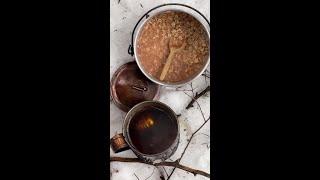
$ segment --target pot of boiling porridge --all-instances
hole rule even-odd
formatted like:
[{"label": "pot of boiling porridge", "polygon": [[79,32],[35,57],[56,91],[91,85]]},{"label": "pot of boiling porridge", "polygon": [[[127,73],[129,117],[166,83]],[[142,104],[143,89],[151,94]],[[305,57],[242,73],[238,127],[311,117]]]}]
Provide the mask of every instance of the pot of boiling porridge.
[{"label": "pot of boiling porridge", "polygon": [[144,75],[152,81],[160,85],[169,86],[181,86],[192,81],[201,75],[205,70],[209,64],[210,60],[210,28],[209,22],[200,12],[193,8],[185,5],[177,4],[164,4],[166,5],[159,6],[146,13],[139,21],[134,30],[132,37],[133,47],[129,47],[134,55],[137,64]]}]

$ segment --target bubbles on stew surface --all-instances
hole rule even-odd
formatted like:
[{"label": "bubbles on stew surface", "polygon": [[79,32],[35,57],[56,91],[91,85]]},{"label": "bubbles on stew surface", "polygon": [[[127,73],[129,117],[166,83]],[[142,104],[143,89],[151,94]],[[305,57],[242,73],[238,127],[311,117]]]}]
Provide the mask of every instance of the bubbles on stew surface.
[{"label": "bubbles on stew surface", "polygon": [[166,112],[158,108],[154,107],[149,107],[146,109],[142,110],[135,115],[131,120],[129,126],[129,135],[132,143],[134,147],[142,153],[147,154],[155,154],[160,153],[169,148],[177,137],[178,129],[176,121]]},{"label": "bubbles on stew surface", "polygon": [[209,56],[209,38],[202,24],[197,19],[186,13],[178,11],[167,11],[154,16],[149,19],[142,28],[137,41],[137,55],[142,66],[145,71],[156,79],[160,80],[160,76],[169,57],[171,46],[180,47],[185,43],[187,44],[183,49],[173,54],[172,62],[166,76],[162,81],[171,83],[182,82],[193,78],[204,68]]}]

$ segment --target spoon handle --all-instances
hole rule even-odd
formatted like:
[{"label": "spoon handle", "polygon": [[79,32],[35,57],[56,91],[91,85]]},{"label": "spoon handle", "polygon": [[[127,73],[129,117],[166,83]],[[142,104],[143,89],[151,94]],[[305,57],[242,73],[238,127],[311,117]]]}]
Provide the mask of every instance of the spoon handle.
[{"label": "spoon handle", "polygon": [[181,50],[185,48],[186,44],[185,42],[184,42],[181,47],[177,48],[170,48],[170,53],[166,63],[164,67],[160,76],[160,79],[161,81],[164,80],[165,77],[168,71],[172,61],[173,56],[176,52]]},{"label": "spoon handle", "polygon": [[168,71],[172,61],[172,58],[174,54],[175,50],[171,50],[169,56],[165,65],[160,76],[160,79],[161,81],[164,80],[165,77]]}]

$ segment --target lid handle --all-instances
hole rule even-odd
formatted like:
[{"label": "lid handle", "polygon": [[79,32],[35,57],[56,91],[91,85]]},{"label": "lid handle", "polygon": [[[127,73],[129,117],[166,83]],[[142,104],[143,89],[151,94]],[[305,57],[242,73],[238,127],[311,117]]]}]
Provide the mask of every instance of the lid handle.
[{"label": "lid handle", "polygon": [[141,87],[133,85],[132,88],[133,89],[138,90],[136,91],[141,91],[141,92],[149,90],[148,89],[148,88],[144,86],[145,87]]}]

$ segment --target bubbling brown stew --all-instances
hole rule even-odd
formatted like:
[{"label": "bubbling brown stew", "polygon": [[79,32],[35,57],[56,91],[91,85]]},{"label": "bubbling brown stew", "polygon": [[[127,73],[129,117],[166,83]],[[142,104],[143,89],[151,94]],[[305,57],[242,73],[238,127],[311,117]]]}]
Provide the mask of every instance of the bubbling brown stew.
[{"label": "bubbling brown stew", "polygon": [[[209,39],[205,30],[201,23],[189,14],[177,11],[167,11],[153,17],[146,22],[141,31],[137,40],[137,55],[144,70],[153,77],[164,82],[172,83],[176,83],[188,80],[196,76],[203,68],[208,60],[209,52]],[[164,79],[160,79],[161,74],[168,59],[169,55],[173,57],[171,63]],[[172,56],[169,51],[173,48],[177,49],[180,48],[180,50],[173,52]]]}]

